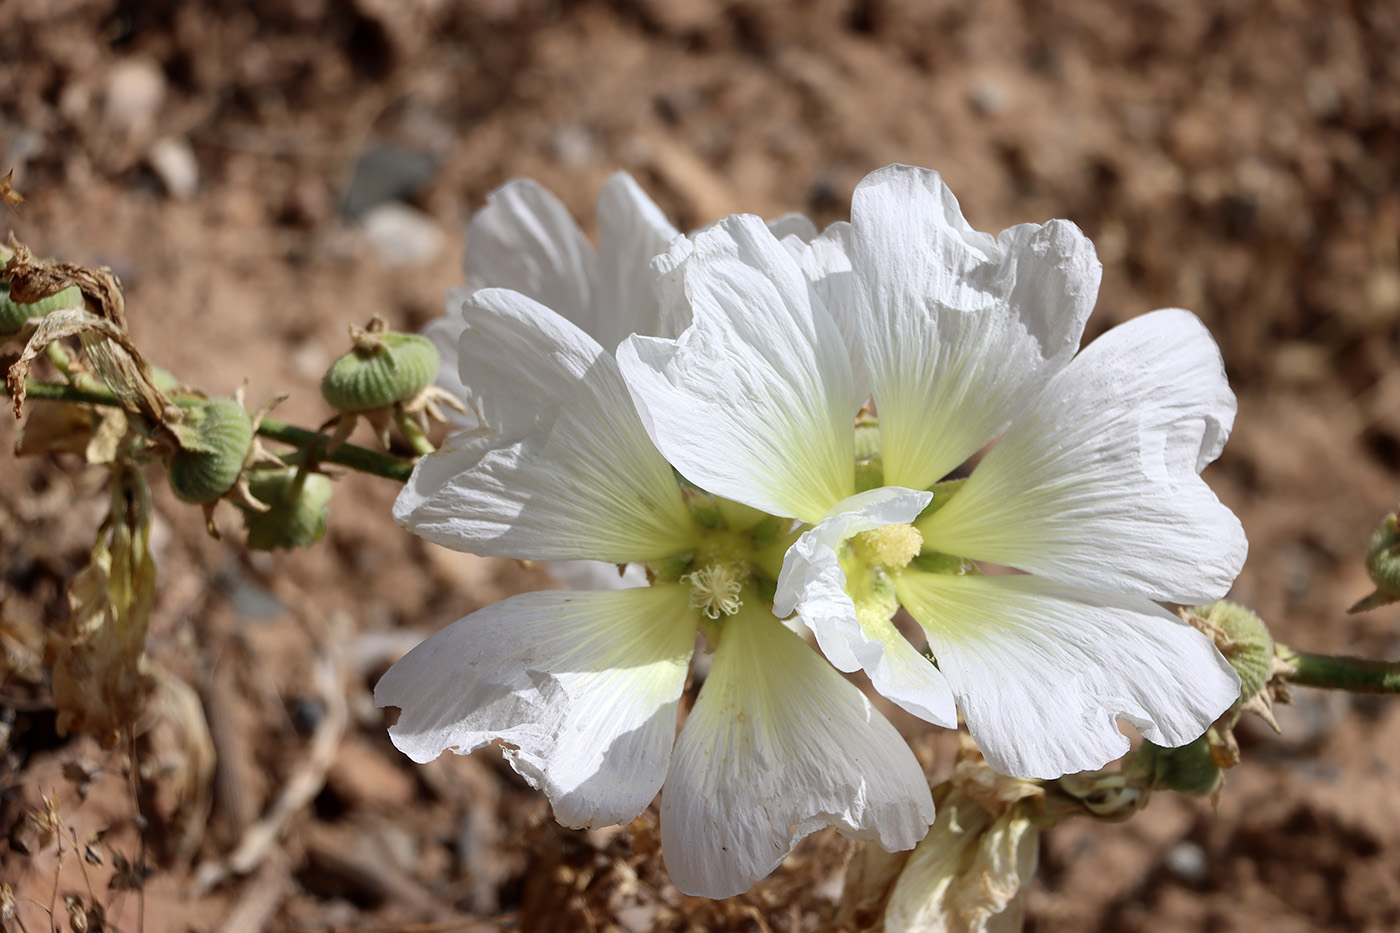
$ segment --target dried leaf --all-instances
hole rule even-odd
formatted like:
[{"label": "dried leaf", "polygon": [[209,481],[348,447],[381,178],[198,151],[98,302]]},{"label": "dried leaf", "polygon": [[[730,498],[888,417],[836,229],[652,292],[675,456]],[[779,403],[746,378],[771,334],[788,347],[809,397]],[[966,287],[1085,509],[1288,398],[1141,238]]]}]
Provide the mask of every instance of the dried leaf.
[{"label": "dried leaf", "polygon": [[91,763],[69,760],[62,763],[62,773],[65,779],[71,783],[81,798],[85,800],[91,789],[94,778],[100,773],[100,769]]},{"label": "dried leaf", "polygon": [[18,214],[18,206],[27,203],[26,199],[16,191],[13,185],[13,176],[14,172],[13,167],[0,181],[0,199],[8,206]]},{"label": "dried leaf", "polygon": [[87,913],[80,897],[73,895],[65,895],[64,899],[69,926],[71,933],[89,933],[89,927]]},{"label": "dried leaf", "polygon": [[139,468],[121,460],[112,467],[111,508],[92,548],[90,563],[74,578],[69,590],[71,617],[50,645],[53,692],[59,733],[93,733],[107,748],[114,744],[122,731],[140,716],[154,687],[143,648],[154,598],[155,567],[148,548],[151,519],[150,491]]},{"label": "dried leaf", "polygon": [[78,336],[95,372],[129,412],[140,417],[160,442],[174,443],[164,425],[181,417],[180,410],[156,385],[152,368],[128,337],[121,283],[109,268],[90,269],[71,263],[44,264],[34,260],[30,250],[11,236],[10,246],[14,253],[0,278],[10,281],[10,292],[13,299],[24,303],[35,302],[75,284],[81,292],[87,308],[59,310],[46,315],[6,379],[17,417],[21,415],[29,363],[50,343],[63,337]]}]

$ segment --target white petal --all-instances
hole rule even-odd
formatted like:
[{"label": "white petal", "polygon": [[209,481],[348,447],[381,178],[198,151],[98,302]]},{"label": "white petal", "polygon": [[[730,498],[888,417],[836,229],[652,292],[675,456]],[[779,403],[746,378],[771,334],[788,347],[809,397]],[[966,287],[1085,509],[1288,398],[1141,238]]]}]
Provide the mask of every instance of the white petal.
[{"label": "white petal", "polygon": [[685,294],[684,267],[694,249],[694,244],[689,238],[681,237],[673,241],[666,252],[655,257],[652,262],[653,286],[658,307],[658,328],[651,336],[674,339],[680,336],[690,325],[693,319],[689,302]]},{"label": "white petal", "polygon": [[1071,223],[1063,221],[1013,227],[996,239],[972,230],[937,173],[896,164],[873,173],[857,185],[852,204],[852,261],[856,283],[854,304],[832,311],[853,316],[845,325],[858,333],[879,415],[886,482],[913,488],[928,488],[1000,433],[1025,399],[1073,357],[1095,299],[1101,273],[1091,242]]},{"label": "white petal", "polygon": [[901,602],[925,628],[932,653],[952,687],[970,731],[991,767],[1020,778],[1052,779],[1067,773],[1099,768],[1128,751],[1129,743],[1116,724],[1121,715],[1157,744],[1174,747],[1196,739],[1238,698],[1239,679],[1207,637],[1156,605],[1136,597],[1093,593],[1027,575],[959,576],[905,572],[895,584]]},{"label": "white petal", "polygon": [[377,706],[398,706],[403,712],[389,733],[396,747],[417,762],[428,762],[448,749],[465,754],[498,738],[509,744],[506,753],[515,769],[549,796],[559,822],[575,827],[612,824],[635,818],[650,803],[663,782],[674,738],[678,699],[684,687],[698,616],[689,608],[686,588],[672,586],[607,592],[535,592],[513,597],[458,621],[431,636],[392,667],[374,688]]},{"label": "white petal", "polygon": [[747,608],[726,620],[711,670],[677,743],[662,802],[661,827],[664,858],[673,882],[685,893],[718,898],[741,893],[776,867],[800,839],[828,824],[855,838],[874,841],[891,850],[911,848],[924,836],[934,814],[927,780],[904,740],[857,689],[761,607]]},{"label": "white petal", "polygon": [[1179,309],[1147,314],[1104,334],[1054,379],[1000,439],[949,503],[920,525],[928,546],[975,559],[987,560],[1094,589],[1129,592],[1159,600],[1191,604],[1210,602],[1224,595],[1243,565],[1248,547],[1241,525],[1197,474],[1219,454],[1234,420],[1235,404],[1216,345],[1197,317]]},{"label": "white petal", "polygon": [[[466,404],[470,396],[461,379],[459,368],[458,347],[462,333],[467,327],[460,308],[472,292],[467,289],[449,289],[446,299],[446,308],[444,316],[434,320],[424,327],[422,334],[431,341],[440,354],[440,366],[434,384],[452,394]],[[478,419],[470,412],[458,412],[444,406],[445,413],[452,424],[462,430],[470,430],[478,427]]]},{"label": "white petal", "polygon": [[567,590],[614,590],[648,586],[645,569],[638,564],[619,565],[590,560],[552,561],[546,568],[549,574]]},{"label": "white petal", "polygon": [[916,716],[945,727],[956,728],[957,721],[952,692],[942,674],[886,619],[862,624],[847,588],[847,578],[837,553],[843,542],[856,534],[888,525],[911,522],[933,497],[931,493],[884,487],[857,494],[839,505],[815,527],[803,533],[785,555],[774,601],[774,613],[782,618],[795,610],[832,664],[843,671],[866,670],[876,690]]},{"label": "white petal", "polygon": [[814,522],[832,506],[854,492],[853,388],[849,361],[837,327],[815,298],[800,268],[757,217],[734,216],[701,235],[681,270],[695,321],[677,341],[632,337],[619,348],[619,360],[646,427],[659,448],[685,477],[708,491],[777,515]]},{"label": "white petal", "polygon": [[658,302],[653,287],[654,273],[650,267],[653,258],[666,252],[669,244],[681,234],[626,172],[617,172],[605,183],[598,197],[598,229],[599,251],[595,299],[597,330],[593,335],[605,349],[614,350],[629,334],[660,335]]},{"label": "white petal", "polygon": [[[852,309],[855,304],[854,290],[855,284],[850,255],[850,223],[839,222],[831,225],[820,236],[805,240],[789,235],[782,240],[784,246],[794,255],[814,290],[837,324],[848,348],[857,348],[862,344],[857,315],[839,309]],[[860,352],[849,353],[854,382],[854,401],[858,408],[871,396],[871,383],[865,360]]]},{"label": "white petal", "polygon": [[488,194],[488,206],[477,212],[469,223],[463,267],[473,288],[498,287],[516,290],[562,315],[596,338],[598,326],[594,313],[594,299],[596,258],[588,241],[561,201],[533,180],[515,178]]},{"label": "white petal", "polygon": [[462,374],[472,402],[487,427],[449,438],[438,451],[421,459],[395,505],[395,520],[419,535],[440,544],[485,555],[547,560],[590,558],[622,563],[653,559],[689,549],[696,534],[671,469],[646,436],[612,357],[573,324],[520,294],[500,289],[475,291],[462,309],[469,326],[460,343]]},{"label": "white petal", "polygon": [[768,227],[775,237],[781,241],[790,236],[795,237],[803,242],[810,242],[818,236],[818,231],[811,219],[801,213],[793,212],[781,216],[767,222]]}]

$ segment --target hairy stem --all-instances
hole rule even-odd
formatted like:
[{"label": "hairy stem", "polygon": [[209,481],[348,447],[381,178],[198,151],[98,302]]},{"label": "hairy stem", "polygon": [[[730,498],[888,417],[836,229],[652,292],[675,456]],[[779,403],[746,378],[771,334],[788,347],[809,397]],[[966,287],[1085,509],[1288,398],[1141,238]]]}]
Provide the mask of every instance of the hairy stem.
[{"label": "hairy stem", "polygon": [[[361,472],[379,476],[402,483],[407,481],[412,472],[413,464],[397,457],[349,444],[340,444],[331,455],[326,453],[327,435],[269,418],[264,418],[258,429],[258,435],[298,448],[297,452],[283,455],[283,459],[293,463],[300,462],[308,453],[315,462],[331,462]],[[25,383],[27,395],[30,399],[121,407],[121,401],[104,389],[74,387],[60,384],[29,381]]]},{"label": "hairy stem", "polygon": [[1400,693],[1400,662],[1318,654],[1298,650],[1279,643],[1276,648],[1279,658],[1293,669],[1284,675],[1284,679],[1295,685],[1360,693],[1393,694]]}]

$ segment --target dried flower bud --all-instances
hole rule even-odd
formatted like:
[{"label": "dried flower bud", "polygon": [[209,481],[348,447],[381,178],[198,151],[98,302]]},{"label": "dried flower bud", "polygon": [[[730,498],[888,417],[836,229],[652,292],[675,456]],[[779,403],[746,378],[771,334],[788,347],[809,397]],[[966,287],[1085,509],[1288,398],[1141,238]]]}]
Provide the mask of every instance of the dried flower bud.
[{"label": "dried flower bud", "polygon": [[237,481],[253,443],[254,427],[251,417],[235,399],[215,397],[188,410],[185,420],[174,428],[182,448],[171,457],[169,468],[169,482],[177,497],[186,502],[197,504],[210,504],[232,489]]},{"label": "dried flower bud", "polygon": [[433,382],[440,364],[438,351],[429,340],[419,335],[369,330],[351,329],[355,347],[334,362],[322,379],[321,390],[326,402],[337,411],[355,413],[386,407],[415,397]]},{"label": "dried flower bud", "polygon": [[248,488],[254,498],[269,506],[266,512],[258,512],[248,508],[242,509],[249,547],[256,550],[288,549],[310,547],[324,536],[333,488],[329,478],[320,473],[302,473],[288,469],[258,469],[248,473]]},{"label": "dried flower bud", "polygon": [[27,320],[43,317],[52,311],[64,308],[82,308],[84,303],[81,292],[77,286],[71,286],[38,301],[30,303],[21,303],[14,300],[7,286],[0,285],[0,337],[6,337],[18,334]]}]

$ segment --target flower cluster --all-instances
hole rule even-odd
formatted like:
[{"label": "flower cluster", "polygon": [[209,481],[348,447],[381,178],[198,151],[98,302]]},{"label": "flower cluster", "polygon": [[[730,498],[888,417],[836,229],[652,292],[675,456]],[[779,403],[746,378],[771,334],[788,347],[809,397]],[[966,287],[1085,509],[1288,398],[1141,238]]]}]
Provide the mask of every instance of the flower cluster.
[{"label": "flower cluster", "polygon": [[[684,237],[624,174],[601,193],[596,254],[560,204],[532,182],[510,182],[471,224],[467,264],[477,290],[457,295],[461,313],[434,328],[477,423],[420,462],[394,509],[398,522],[430,541],[488,556],[630,565],[649,586],[528,593],[484,609],[441,630],[396,664],[376,688],[377,702],[402,708],[392,740],[418,762],[500,740],[513,767],[549,796],[558,820],[573,827],[623,822],[641,814],[662,787],[662,844],[669,873],[680,890],[719,898],[741,892],[773,869],[803,836],[825,825],[896,851],[918,843],[935,816],[927,779],[897,731],[840,672],[863,670],[878,691],[917,717],[953,729],[961,715],[990,766],[1017,778],[1048,778],[1101,766],[1128,750],[1120,716],[1159,746],[1190,743],[1239,697],[1239,680],[1208,639],[1157,604],[1210,602],[1226,593],[1247,549],[1240,525],[1198,475],[1221,452],[1236,410],[1217,348],[1197,318],[1181,310],[1154,311],[1078,349],[1101,274],[1091,243],[1069,222],[1016,226],[995,237],[972,230],[937,173],[894,165],[871,174],[855,190],[851,220],[818,233],[805,219],[734,216]],[[714,656],[677,738],[676,723],[696,643]],[[902,606],[922,633],[917,646],[894,623]]]}]

